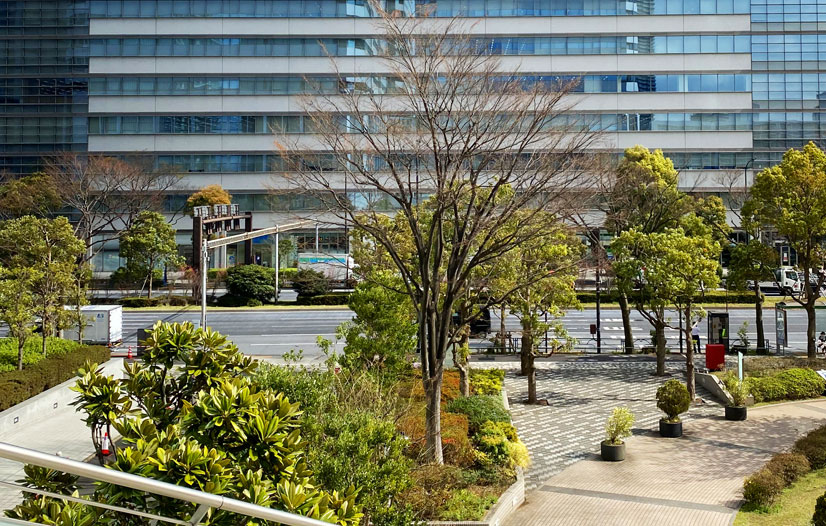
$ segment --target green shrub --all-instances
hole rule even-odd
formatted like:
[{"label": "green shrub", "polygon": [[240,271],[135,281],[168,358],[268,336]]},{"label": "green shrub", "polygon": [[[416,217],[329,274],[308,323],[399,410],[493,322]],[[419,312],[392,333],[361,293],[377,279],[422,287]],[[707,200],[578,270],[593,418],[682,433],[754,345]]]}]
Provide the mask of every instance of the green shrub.
[{"label": "green shrub", "polygon": [[670,379],[658,388],[656,395],[657,401],[657,407],[667,415],[666,421],[674,423],[680,421],[679,415],[687,411],[691,402],[689,393],[685,385],[677,379]]},{"label": "green shrub", "polygon": [[808,369],[795,368],[781,371],[773,377],[785,384],[786,398],[793,400],[818,397],[822,395],[826,386],[826,381],[818,374],[814,370]]},{"label": "green shrub", "polygon": [[[28,338],[24,346],[23,360],[24,368],[37,363],[46,358],[51,357],[61,356],[75,350],[80,346],[76,341],[52,337],[47,338],[47,350],[46,357],[43,356],[42,349],[42,338],[38,336]],[[16,338],[0,338],[0,372],[13,371],[17,369],[18,355],[17,342]]]},{"label": "green shrub", "polygon": [[172,295],[163,299],[164,303],[170,306],[187,306],[189,303],[189,298],[183,296],[179,296]]},{"label": "green shrub", "polygon": [[793,448],[794,451],[801,454],[806,457],[812,469],[820,469],[826,467],[826,427],[821,427],[810,432],[796,441]]},{"label": "green shrub", "polygon": [[263,305],[263,303],[259,300],[254,298],[247,300],[246,306],[251,307],[259,307]]},{"label": "green shrub", "polygon": [[314,296],[299,296],[296,303],[300,305],[347,305],[350,299],[350,293],[346,292],[335,292],[337,293],[322,294]]},{"label": "green shrub", "polygon": [[[137,271],[129,270],[125,267],[120,267],[111,274],[109,280],[110,286],[115,287],[130,287],[134,288],[143,286],[146,276],[142,270]],[[163,271],[160,269],[155,269],[152,275],[153,287],[157,287],[163,285]]]},{"label": "green shrub", "polygon": [[298,268],[290,267],[286,267],[288,268],[283,268],[279,269],[279,274],[280,286],[284,286],[287,282],[291,284],[295,276],[298,271]]},{"label": "green shrub", "polygon": [[780,371],[770,376],[750,376],[746,378],[746,383],[756,402],[764,402],[801,399],[818,397],[823,394],[826,383],[814,370],[803,368],[792,368]]},{"label": "green shrub", "polygon": [[328,293],[330,284],[328,279],[323,273],[310,269],[299,269],[291,279],[293,287],[299,297],[308,298]]},{"label": "green shrub", "polygon": [[724,377],[724,384],[728,392],[732,398],[732,405],[736,407],[743,407],[749,394],[750,385],[744,381],[740,381],[736,374],[731,371]]},{"label": "green shrub", "polygon": [[803,454],[791,452],[793,453],[781,453],[774,455],[766,465],[765,468],[780,476],[784,481],[786,485],[790,485],[800,477],[810,471],[811,467],[807,458]]},{"label": "green shrub", "polygon": [[812,518],[812,526],[826,526],[826,493],[825,493],[819,497],[816,502],[815,511]]},{"label": "green shrub", "polygon": [[493,496],[479,496],[466,489],[461,489],[454,492],[448,500],[440,514],[440,520],[451,521],[474,521],[481,520],[484,516],[487,510],[496,502],[497,498]]},{"label": "green shrub", "polygon": [[245,297],[236,296],[232,294],[226,294],[216,299],[216,305],[222,307],[242,307],[247,306],[249,299]]},{"label": "green shrub", "polygon": [[124,297],[119,300],[119,303],[123,306],[127,308],[134,308],[155,307],[159,305],[161,300],[158,298],[134,297]]},{"label": "green shrub", "polygon": [[745,480],[743,490],[744,498],[747,504],[755,508],[762,509],[767,509],[773,504],[781,493],[785,486],[784,479],[776,473],[767,469],[762,469]]},{"label": "green shrub", "polygon": [[623,439],[631,436],[634,419],[633,413],[626,407],[615,407],[608,419],[606,425],[606,437],[608,442],[615,445],[623,443]]},{"label": "green shrub", "polygon": [[471,369],[470,376],[471,389],[474,394],[481,395],[497,395],[501,394],[505,374],[504,370],[496,369]]},{"label": "green shrub", "polygon": [[229,294],[248,299],[256,299],[262,302],[270,301],[275,296],[275,289],[274,278],[275,272],[273,268],[256,265],[242,265],[227,269],[227,287]]},{"label": "green shrub", "polygon": [[210,281],[215,281],[222,282],[226,280],[227,276],[227,268],[212,268],[207,270],[207,279]]},{"label": "green shrub", "polygon": [[89,361],[97,363],[104,363],[110,359],[110,349],[100,346],[81,346],[72,351],[44,359],[20,371],[0,372],[0,411],[4,410],[70,379],[75,375],[75,371]]},{"label": "green shrub", "polygon": [[446,411],[467,415],[471,434],[475,434],[480,430],[484,423],[488,421],[495,422],[503,422],[510,423],[510,415],[504,407],[500,396],[478,395],[467,397],[461,397],[454,400],[447,404]]}]

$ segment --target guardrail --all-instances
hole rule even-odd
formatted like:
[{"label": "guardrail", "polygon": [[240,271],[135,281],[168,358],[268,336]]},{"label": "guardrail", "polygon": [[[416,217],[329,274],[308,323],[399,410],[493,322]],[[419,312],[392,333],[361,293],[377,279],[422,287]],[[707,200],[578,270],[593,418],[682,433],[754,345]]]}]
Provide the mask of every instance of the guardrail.
[{"label": "guardrail", "polygon": [[[56,456],[6,443],[0,441],[0,458],[48,468],[149,493],[192,503],[198,505],[189,521],[185,521],[136,511],[69,496],[56,494],[5,482],[0,482],[3,486],[16,488],[22,491],[73,501],[78,501],[90,506],[98,507],[162,522],[194,526],[199,524],[210,509],[223,510],[248,517],[272,521],[289,526],[330,526],[329,523],[299,515],[264,507],[246,502],[175,485],[136,475],[105,468]],[[0,523],[18,522],[3,518]],[[21,524],[37,524],[29,521]]]}]

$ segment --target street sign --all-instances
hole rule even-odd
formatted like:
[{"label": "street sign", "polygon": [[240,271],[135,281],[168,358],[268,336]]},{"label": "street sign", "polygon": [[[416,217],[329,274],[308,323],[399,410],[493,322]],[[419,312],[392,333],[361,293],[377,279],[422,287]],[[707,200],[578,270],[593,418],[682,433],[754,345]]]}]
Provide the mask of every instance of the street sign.
[{"label": "street sign", "polygon": [[785,309],[781,308],[775,308],[775,323],[776,333],[777,351],[779,354],[781,347],[784,349],[788,346],[787,337],[787,314]]}]

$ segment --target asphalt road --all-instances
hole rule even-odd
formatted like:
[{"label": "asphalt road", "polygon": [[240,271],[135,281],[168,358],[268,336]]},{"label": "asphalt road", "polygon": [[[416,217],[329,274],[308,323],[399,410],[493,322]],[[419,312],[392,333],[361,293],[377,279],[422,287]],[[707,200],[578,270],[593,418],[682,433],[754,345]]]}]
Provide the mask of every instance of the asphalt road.
[{"label": "asphalt road", "polygon": [[[352,318],[350,310],[255,310],[251,311],[212,311],[208,313],[208,326],[228,336],[247,354],[264,357],[280,357],[292,350],[303,350],[306,361],[320,361],[324,359],[316,342],[318,335],[334,341],[336,326]],[[137,345],[137,329],[151,327],[156,320],[171,322],[189,321],[198,324],[200,315],[195,311],[169,312],[147,311],[125,311],[124,316],[124,345]],[[586,351],[594,352],[597,348],[590,332],[590,325],[596,321],[594,308],[581,311],[570,311],[562,320],[570,335],[578,340],[578,347]],[[621,349],[623,334],[620,312],[615,309],[602,309],[601,314],[602,344],[604,353]],[[790,350],[805,350],[806,316],[800,308],[789,312],[788,321]],[[744,321],[749,321],[748,333],[753,345],[756,340],[753,309],[729,309],[731,341],[736,340],[736,333]],[[637,312],[631,312],[635,339],[640,340],[648,338],[651,327]],[[774,309],[765,309],[764,316],[765,335],[775,345]],[[679,348],[678,331],[667,328],[666,335],[672,348]],[[507,316],[506,329],[518,334],[520,321],[514,316]],[[707,342],[707,324],[705,320],[700,324],[702,344]],[[499,320],[496,312],[492,312],[492,331],[498,330]],[[482,347],[490,344],[481,338],[473,341],[474,347]],[[677,313],[671,312],[672,319],[677,323]],[[342,344],[338,343],[336,349],[341,350]]]}]

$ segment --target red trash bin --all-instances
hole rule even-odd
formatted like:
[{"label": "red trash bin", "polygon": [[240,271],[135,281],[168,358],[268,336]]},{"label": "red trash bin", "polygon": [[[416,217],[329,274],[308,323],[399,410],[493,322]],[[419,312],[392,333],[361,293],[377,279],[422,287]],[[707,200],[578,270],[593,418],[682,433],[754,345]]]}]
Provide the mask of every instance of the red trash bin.
[{"label": "red trash bin", "polygon": [[706,344],[706,368],[710,371],[722,370],[725,365],[725,346],[722,344]]}]

